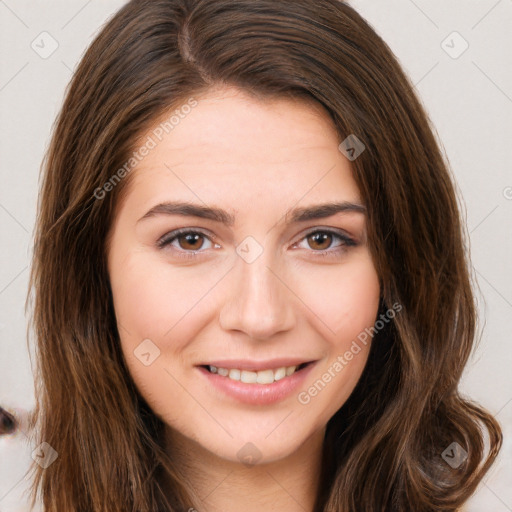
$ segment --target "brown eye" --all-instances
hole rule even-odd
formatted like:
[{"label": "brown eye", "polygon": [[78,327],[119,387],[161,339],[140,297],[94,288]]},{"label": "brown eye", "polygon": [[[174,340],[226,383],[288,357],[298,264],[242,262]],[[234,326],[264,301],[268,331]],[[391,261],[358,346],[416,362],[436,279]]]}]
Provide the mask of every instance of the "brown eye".
[{"label": "brown eye", "polygon": [[213,243],[210,237],[203,232],[189,229],[179,229],[165,235],[157,242],[157,246],[161,249],[169,249],[177,256],[196,257],[196,252],[198,253],[207,252],[207,249],[213,248]]},{"label": "brown eye", "polygon": [[204,242],[204,235],[197,233],[188,233],[190,234],[180,235],[175,239],[179,240],[179,245],[181,249],[188,250],[197,250],[201,248]]},{"label": "brown eye", "polygon": [[306,234],[296,246],[303,249],[309,249],[314,256],[321,256],[325,257],[330,256],[336,257],[341,255],[351,247],[359,245],[356,241],[344,233],[327,229],[317,229]]},{"label": "brown eye", "polygon": [[332,233],[326,232],[318,231],[307,236],[308,241],[308,245],[313,249],[321,250],[325,250],[329,248],[332,242],[333,238]]}]

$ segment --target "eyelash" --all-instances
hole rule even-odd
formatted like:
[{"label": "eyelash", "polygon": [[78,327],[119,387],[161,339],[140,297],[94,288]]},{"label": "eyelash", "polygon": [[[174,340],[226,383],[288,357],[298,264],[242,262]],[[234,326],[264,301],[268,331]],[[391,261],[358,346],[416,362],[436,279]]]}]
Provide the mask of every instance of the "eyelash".
[{"label": "eyelash", "polygon": [[[310,236],[319,233],[331,235],[335,238],[337,237],[342,243],[335,249],[328,249],[317,251],[311,250],[315,255],[315,257],[328,257],[345,251],[347,247],[358,246],[357,242],[352,238],[340,232],[329,229],[318,229],[318,228],[305,234],[294,246]],[[157,243],[158,248],[163,249],[181,236],[190,234],[195,235],[197,234],[203,236],[211,241],[215,243],[206,233],[200,230],[194,230],[187,228],[183,228],[171,232],[165,235],[158,240]],[[188,251],[181,249],[175,251],[177,252],[179,258],[196,258],[196,255],[205,251]]]}]

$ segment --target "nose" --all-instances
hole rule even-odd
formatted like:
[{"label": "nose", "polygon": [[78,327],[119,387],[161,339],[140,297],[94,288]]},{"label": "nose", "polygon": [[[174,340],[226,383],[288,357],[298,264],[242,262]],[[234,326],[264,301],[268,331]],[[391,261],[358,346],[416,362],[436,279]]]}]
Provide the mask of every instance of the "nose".
[{"label": "nose", "polygon": [[227,297],[221,308],[219,321],[222,328],[227,331],[233,330],[242,332],[252,339],[262,340],[272,338],[278,333],[292,329],[295,324],[294,301],[294,295],[282,273],[271,268],[271,256],[265,251],[254,261],[249,263],[238,257],[230,274]]}]

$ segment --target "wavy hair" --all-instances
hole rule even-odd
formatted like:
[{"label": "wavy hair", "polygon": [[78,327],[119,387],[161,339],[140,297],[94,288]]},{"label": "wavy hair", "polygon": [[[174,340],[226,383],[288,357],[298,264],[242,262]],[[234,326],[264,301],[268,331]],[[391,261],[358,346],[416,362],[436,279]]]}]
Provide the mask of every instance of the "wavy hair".
[{"label": "wavy hair", "polygon": [[[33,463],[33,504],[39,494],[47,512],[137,512],[182,511],[199,502],[164,447],[164,423],[153,413],[135,388],[122,356],[106,262],[109,229],[132,173],[116,173],[130,158],[140,136],[167,113],[214,86],[228,83],[262,99],[294,97],[323,106],[330,116],[341,140],[354,133],[367,148],[352,164],[353,175],[368,210],[368,243],[381,284],[383,306],[399,303],[404,309],[375,336],[364,372],[349,399],[326,425],[321,484],[314,512],[455,511],[469,498],[497,456],[503,438],[499,424],[487,411],[459,393],[457,385],[477,338],[477,320],[466,234],[450,169],[440,150],[427,115],[393,53],[369,24],[348,3],[330,0],[131,0],[109,19],[81,59],[68,88],[43,164],[27,307],[33,302],[31,321],[36,341],[36,407],[32,420],[40,439],[58,451],[58,459],[45,469]],[[443,460],[443,452],[455,441],[468,455],[456,469]]]}]

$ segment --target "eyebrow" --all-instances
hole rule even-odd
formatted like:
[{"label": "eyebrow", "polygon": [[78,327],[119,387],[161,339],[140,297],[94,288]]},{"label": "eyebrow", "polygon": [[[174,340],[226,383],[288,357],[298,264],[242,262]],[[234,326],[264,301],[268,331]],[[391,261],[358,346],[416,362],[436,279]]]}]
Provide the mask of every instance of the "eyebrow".
[{"label": "eyebrow", "polygon": [[[160,203],[154,206],[136,222],[158,215],[176,215],[188,217],[197,217],[215,221],[223,224],[229,227],[233,226],[235,222],[235,217],[225,210],[215,207],[211,207],[187,202],[172,201]],[[286,212],[285,218],[289,218],[288,224],[326,218],[341,212],[352,212],[366,214],[366,207],[362,204],[345,201],[340,202],[332,202],[304,207],[295,208]]]}]

